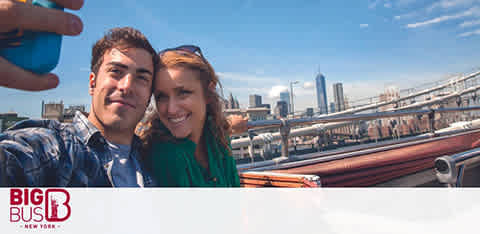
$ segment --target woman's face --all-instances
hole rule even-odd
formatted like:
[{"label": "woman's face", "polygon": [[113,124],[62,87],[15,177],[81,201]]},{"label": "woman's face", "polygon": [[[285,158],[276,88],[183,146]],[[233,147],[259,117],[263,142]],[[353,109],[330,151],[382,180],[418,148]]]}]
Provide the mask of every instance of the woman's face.
[{"label": "woman's face", "polygon": [[168,69],[162,69],[157,73],[154,93],[159,117],[162,122],[176,138],[188,138],[198,144],[198,142],[201,136],[206,116],[206,106],[207,104],[204,91],[201,84],[198,72],[190,69],[178,68],[170,68]]}]

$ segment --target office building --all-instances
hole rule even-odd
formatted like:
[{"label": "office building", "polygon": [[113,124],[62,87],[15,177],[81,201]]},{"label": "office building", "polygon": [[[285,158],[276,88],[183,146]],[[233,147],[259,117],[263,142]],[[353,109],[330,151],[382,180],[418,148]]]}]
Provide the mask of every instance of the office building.
[{"label": "office building", "polygon": [[19,117],[17,113],[15,112],[9,112],[7,113],[0,113],[0,132],[2,132],[8,128],[12,126],[16,123],[20,121],[28,119],[28,117]]},{"label": "office building", "polygon": [[330,101],[329,108],[330,106],[329,111],[329,113],[335,113],[336,111],[335,107],[335,103],[331,102]]},{"label": "office building", "polygon": [[277,117],[285,118],[288,114],[288,106],[287,102],[283,101],[277,101],[275,109],[275,115],[279,116]]},{"label": "office building", "polygon": [[260,107],[267,108],[268,109],[268,113],[270,116],[271,112],[271,105],[269,104],[262,104],[257,107]]},{"label": "office building", "polygon": [[51,102],[46,104],[43,100],[42,103],[42,109],[41,118],[46,119],[56,120],[62,122],[72,122],[75,115],[76,111],[85,112],[86,112],[86,106],[84,105],[71,105],[65,108],[65,106],[62,101],[59,103]]},{"label": "office building", "polygon": [[314,109],[312,108],[306,108],[305,115],[308,117],[313,117],[314,113]]},{"label": "office building", "polygon": [[280,101],[284,101],[286,103],[287,107],[287,113],[290,113],[291,111],[290,96],[289,92],[285,91],[284,92],[280,92]]},{"label": "office building", "polygon": [[262,106],[262,97],[260,95],[252,94],[254,95],[249,95],[249,107],[251,108],[260,107],[261,104]]},{"label": "office building", "polygon": [[326,114],[328,113],[326,85],[325,84],[325,78],[323,74],[319,73],[316,77],[315,79],[316,89],[317,100],[317,104],[320,114]]},{"label": "office building", "polygon": [[336,112],[339,112],[345,110],[345,104],[343,91],[343,87],[342,83],[334,83],[333,85],[333,89],[335,108]]}]

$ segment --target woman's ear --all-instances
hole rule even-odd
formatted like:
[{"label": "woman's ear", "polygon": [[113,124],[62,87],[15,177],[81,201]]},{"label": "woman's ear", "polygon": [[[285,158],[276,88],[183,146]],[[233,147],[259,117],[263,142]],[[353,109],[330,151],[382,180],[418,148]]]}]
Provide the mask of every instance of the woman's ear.
[{"label": "woman's ear", "polygon": [[209,94],[210,94],[212,95],[208,95],[207,100],[208,103],[211,103],[212,102],[214,97],[216,96],[212,94],[215,94],[216,90],[216,83],[212,81],[212,82],[209,83],[208,88]]},{"label": "woman's ear", "polygon": [[214,92],[216,91],[216,83],[212,81],[213,82],[210,82],[208,87],[209,91]]}]

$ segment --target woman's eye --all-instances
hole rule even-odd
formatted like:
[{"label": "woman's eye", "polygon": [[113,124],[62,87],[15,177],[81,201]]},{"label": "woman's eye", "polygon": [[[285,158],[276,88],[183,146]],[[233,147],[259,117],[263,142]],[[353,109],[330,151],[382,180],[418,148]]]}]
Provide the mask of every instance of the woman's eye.
[{"label": "woman's eye", "polygon": [[167,99],[168,98],[164,95],[157,95],[156,97],[156,101],[163,101]]},{"label": "woman's eye", "polygon": [[148,81],[148,78],[144,76],[138,76],[139,79],[146,81]]}]

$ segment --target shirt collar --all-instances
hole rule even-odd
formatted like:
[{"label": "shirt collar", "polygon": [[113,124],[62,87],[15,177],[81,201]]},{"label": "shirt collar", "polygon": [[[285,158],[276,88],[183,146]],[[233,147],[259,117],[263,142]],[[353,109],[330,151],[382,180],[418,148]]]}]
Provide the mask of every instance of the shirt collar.
[{"label": "shirt collar", "polygon": [[102,135],[100,131],[100,130],[93,125],[84,114],[79,111],[76,111],[72,124],[74,125],[78,133],[78,135],[83,141],[86,145],[90,145],[96,143],[94,142],[100,141],[105,144],[105,140]]},{"label": "shirt collar", "polygon": [[[78,132],[78,136],[82,139],[85,144],[89,145],[94,144],[99,141],[101,143],[105,144],[106,140],[101,133],[100,130],[93,125],[84,114],[79,111],[77,111],[73,120],[73,124]],[[132,143],[131,150],[136,150],[140,148],[142,144],[141,140],[138,136],[134,134]]]}]

